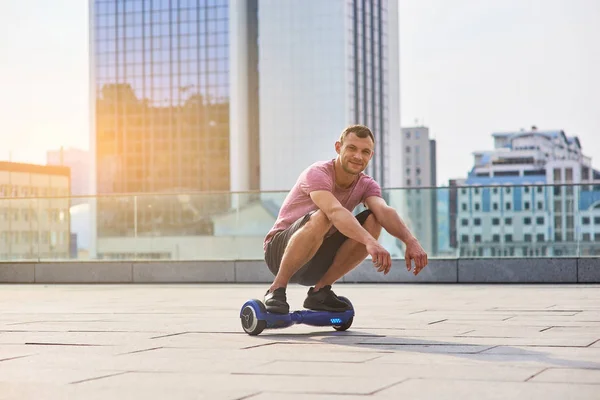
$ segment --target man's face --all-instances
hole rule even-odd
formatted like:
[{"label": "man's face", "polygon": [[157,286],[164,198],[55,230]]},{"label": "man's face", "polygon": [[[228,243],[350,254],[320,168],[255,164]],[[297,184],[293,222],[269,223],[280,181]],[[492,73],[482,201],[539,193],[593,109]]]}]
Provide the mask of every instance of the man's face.
[{"label": "man's face", "polygon": [[362,138],[357,137],[354,133],[349,133],[343,141],[343,144],[338,141],[336,143],[336,152],[340,155],[341,165],[345,172],[355,175],[363,171],[367,168],[369,162],[372,157],[374,149],[374,144],[370,137]]}]

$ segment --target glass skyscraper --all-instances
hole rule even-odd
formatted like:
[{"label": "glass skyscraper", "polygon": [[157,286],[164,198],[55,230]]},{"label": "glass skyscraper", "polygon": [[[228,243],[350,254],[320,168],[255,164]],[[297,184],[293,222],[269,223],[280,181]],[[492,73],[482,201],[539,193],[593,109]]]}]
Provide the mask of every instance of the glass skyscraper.
[{"label": "glass skyscraper", "polygon": [[286,190],[292,187],[299,173],[313,162],[335,158],[334,144],[343,129],[349,124],[366,124],[375,134],[376,150],[367,172],[385,187],[403,187],[402,159],[399,110],[399,62],[398,5],[396,0],[260,0],[258,9],[260,82],[259,96],[261,173],[260,182],[262,190]]},{"label": "glass skyscraper", "polygon": [[[392,162],[390,157],[400,154],[399,140],[398,5],[388,0],[90,0],[91,87],[92,117],[91,127],[92,185],[100,200],[93,206],[94,232],[98,237],[212,235],[210,215],[230,209],[232,201],[249,201],[253,196],[230,197],[226,191],[290,189],[299,172],[313,161],[334,157],[333,143],[347,124],[362,123],[372,127],[379,147],[368,172],[386,186],[401,186],[401,162]],[[224,191],[223,196],[193,196],[184,201],[175,196],[160,196],[165,193],[184,193]],[[115,194],[143,193],[134,206]]]},{"label": "glass skyscraper", "polygon": [[[92,147],[95,156],[94,175],[96,194],[197,192],[202,191],[227,191],[231,189],[231,135],[241,136],[237,130],[231,131],[231,77],[243,71],[247,77],[247,85],[254,83],[257,64],[248,64],[247,52],[256,49],[246,43],[241,47],[236,36],[231,49],[231,34],[237,32],[237,25],[231,28],[230,19],[254,4],[251,0],[232,11],[229,0],[91,0],[90,5],[93,110]],[[119,236],[131,234],[135,220],[136,234],[210,234],[210,226],[195,220],[185,209],[190,207],[173,203],[173,198],[144,196],[140,201],[149,201],[148,208],[143,204],[134,211],[130,205],[118,205],[114,197],[102,197],[97,204],[98,236]],[[227,196],[196,196],[193,206],[198,215],[206,215],[228,209],[229,204]],[[237,126],[244,126],[244,135],[256,134],[257,118],[253,125],[249,113],[244,121],[236,120]],[[239,111],[253,101],[251,92],[235,108]],[[244,31],[246,41],[252,41],[252,37]],[[254,21],[248,21],[247,26],[256,25],[254,12]],[[244,13],[249,19],[253,13]]]},{"label": "glass skyscraper", "polygon": [[96,0],[94,6],[94,50],[96,109],[96,166],[98,193],[155,192],[178,190],[229,190],[229,75],[228,0]]}]

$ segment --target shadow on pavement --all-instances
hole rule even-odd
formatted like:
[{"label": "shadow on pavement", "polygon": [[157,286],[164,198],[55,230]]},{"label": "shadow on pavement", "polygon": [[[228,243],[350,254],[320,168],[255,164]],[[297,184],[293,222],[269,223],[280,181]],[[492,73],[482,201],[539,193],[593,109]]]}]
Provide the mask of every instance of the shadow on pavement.
[{"label": "shadow on pavement", "polygon": [[[485,361],[497,363],[526,362],[537,362],[565,368],[575,368],[600,369],[600,363],[596,362],[565,359],[557,357],[549,353],[529,349],[525,346],[510,346],[499,343],[494,345],[487,345],[451,342],[436,340],[429,340],[371,333],[367,331],[355,331],[351,329],[345,332],[329,331],[324,327],[325,331],[319,331],[299,333],[292,332],[293,327],[277,330],[266,330],[256,338],[272,343],[285,344],[324,344],[364,349],[368,349],[377,353],[391,353],[404,352],[438,354],[480,361]],[[580,351],[586,347],[564,346],[556,346]],[[543,347],[555,347],[553,346],[539,346]]]}]

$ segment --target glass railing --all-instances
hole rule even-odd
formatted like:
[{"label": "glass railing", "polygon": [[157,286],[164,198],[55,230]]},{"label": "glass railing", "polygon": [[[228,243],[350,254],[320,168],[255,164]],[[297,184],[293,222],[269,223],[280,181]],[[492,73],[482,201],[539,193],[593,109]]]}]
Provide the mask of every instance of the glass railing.
[{"label": "glass railing", "polygon": [[[56,198],[0,198],[0,261],[105,260],[263,260],[263,239],[274,223],[287,192],[218,193],[142,194],[138,195]],[[481,186],[396,189],[384,189],[384,197],[398,212],[432,258],[539,257],[587,257],[600,255],[600,184],[582,185]],[[403,258],[403,244],[383,230],[380,241],[395,258]]]}]

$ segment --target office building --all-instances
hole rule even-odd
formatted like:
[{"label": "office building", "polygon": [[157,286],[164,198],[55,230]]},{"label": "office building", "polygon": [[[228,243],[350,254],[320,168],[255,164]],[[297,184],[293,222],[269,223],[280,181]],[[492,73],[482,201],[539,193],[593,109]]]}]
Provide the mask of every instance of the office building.
[{"label": "office building", "polygon": [[12,162],[0,162],[0,260],[9,260],[68,259],[70,255],[70,230],[69,213],[70,171],[68,167],[38,165]]},{"label": "office building", "polygon": [[376,152],[366,172],[387,188],[402,185],[401,165],[391,160],[398,160],[401,147],[397,133],[400,129],[399,114],[399,66],[398,5],[396,1],[382,0],[311,0],[297,1],[261,0],[258,7],[259,43],[260,187],[264,190],[288,190],[293,186],[300,172],[314,161],[335,158],[334,144],[345,126],[351,124],[363,124],[371,127],[376,139]]},{"label": "office building", "polygon": [[431,254],[437,254],[438,248],[438,234],[437,187],[436,141],[430,138],[429,128],[422,126],[401,128],[401,141],[403,152],[403,163],[405,180],[402,185],[406,201],[406,217],[425,250]]},{"label": "office building", "polygon": [[543,131],[533,127],[529,130],[493,134],[495,146],[492,151],[479,151],[474,153],[475,163],[463,185],[456,188],[456,243],[462,256],[547,256],[600,254],[600,172],[592,168],[591,158],[583,154],[581,142],[576,136],[567,136],[563,130]]},{"label": "office building", "polygon": [[[103,258],[102,239],[127,236],[168,236],[211,235],[212,229],[208,216],[229,209],[232,196],[188,196],[184,199],[166,193],[180,193],[258,189],[258,181],[249,175],[258,176],[257,114],[255,108],[258,103],[256,87],[257,65],[255,58],[257,38],[251,36],[256,23],[256,0],[233,2],[225,0],[170,2],[161,1],[90,0],[90,17],[92,132],[90,145],[94,161],[91,173],[95,194],[101,196],[92,206],[92,241],[100,247],[91,251]],[[133,198],[115,195],[136,193],[135,204]],[[243,160],[243,165],[237,165],[237,160]]]},{"label": "office building", "polygon": [[[260,0],[134,1],[112,0],[90,0],[90,18],[92,130],[90,146],[94,162],[90,170],[95,194],[102,196],[91,205],[93,243],[108,243],[108,239],[125,236],[138,237],[172,237],[174,245],[184,236],[204,236],[216,233],[211,217],[253,200],[255,196],[206,195],[164,196],[169,193],[290,189],[301,170],[314,161],[335,157],[334,142],[347,124],[362,123],[371,127],[376,137],[377,152],[368,171],[385,186],[401,185],[401,166],[388,162],[400,152],[399,138],[389,133],[399,131],[398,4],[388,0],[308,0],[301,2]],[[141,252],[149,257],[165,257],[165,251],[154,254],[150,248]],[[91,250],[92,255],[114,253],[106,247]],[[137,193],[135,200],[123,194]]]}]

